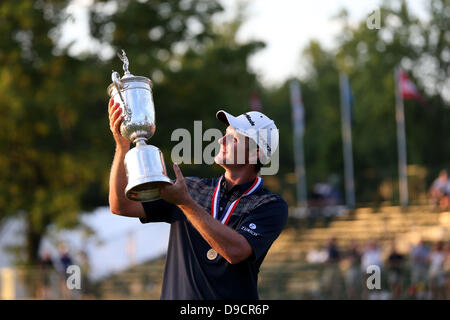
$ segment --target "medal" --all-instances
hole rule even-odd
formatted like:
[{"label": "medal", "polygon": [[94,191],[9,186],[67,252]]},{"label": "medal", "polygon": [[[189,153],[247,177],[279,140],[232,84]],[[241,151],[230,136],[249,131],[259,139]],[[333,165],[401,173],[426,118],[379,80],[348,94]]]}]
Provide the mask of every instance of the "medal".
[{"label": "medal", "polygon": [[212,248],[207,251],[207,255],[206,255],[209,260],[213,260],[217,257],[218,253],[213,249]]},{"label": "medal", "polygon": [[[262,184],[263,178],[257,177],[249,189],[242,194],[239,198],[232,202],[229,206],[225,208],[225,213],[220,221],[222,224],[227,225],[232,214],[235,209],[241,198],[249,195],[257,191]],[[220,198],[220,187],[222,180],[223,176],[221,176],[216,187],[212,197],[211,214],[213,218],[218,219],[218,210]],[[206,257],[211,261],[217,258],[218,253],[212,248],[207,251]]]}]

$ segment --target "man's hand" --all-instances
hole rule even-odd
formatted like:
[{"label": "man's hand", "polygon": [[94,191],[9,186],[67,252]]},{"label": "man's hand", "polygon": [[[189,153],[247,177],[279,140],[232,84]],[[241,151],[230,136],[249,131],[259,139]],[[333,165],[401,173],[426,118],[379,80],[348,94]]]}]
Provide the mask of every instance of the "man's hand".
[{"label": "man's hand", "polygon": [[114,102],[113,97],[109,101],[108,108],[110,129],[116,143],[116,148],[113,162],[111,167],[109,185],[109,203],[111,212],[118,215],[124,216],[144,218],[146,217],[142,204],[137,202],[131,201],[126,198],[124,193],[127,183],[126,170],[124,164],[124,158],[130,147],[130,142],[121,135],[120,131],[120,127],[122,120],[120,104]]},{"label": "man's hand", "polygon": [[252,253],[252,248],[244,236],[214,218],[197,203],[190,195],[184,178],[177,164],[174,164],[173,168],[176,175],[176,183],[172,185],[165,185],[160,188],[160,194],[163,199],[176,205],[181,209],[188,220],[200,234],[206,242],[231,264],[238,263],[248,258]]},{"label": "man's hand", "polygon": [[117,146],[118,147],[126,149],[129,149],[130,144],[128,140],[121,135],[120,130],[120,126],[122,122],[123,118],[122,114],[122,110],[119,103],[114,103],[113,97],[109,101],[108,107],[109,119],[110,129],[112,133]]},{"label": "man's hand", "polygon": [[176,163],[172,166],[176,176],[176,183],[171,185],[165,184],[160,188],[160,194],[161,198],[167,201],[177,205],[184,205],[189,203],[192,199],[188,191],[187,185],[186,185],[184,177],[178,165]]}]

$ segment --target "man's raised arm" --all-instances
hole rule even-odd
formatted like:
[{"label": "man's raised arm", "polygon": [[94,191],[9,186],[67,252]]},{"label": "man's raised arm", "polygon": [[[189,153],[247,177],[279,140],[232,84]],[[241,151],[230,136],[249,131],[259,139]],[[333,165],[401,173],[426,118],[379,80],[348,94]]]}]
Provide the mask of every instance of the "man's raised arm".
[{"label": "man's raised arm", "polygon": [[127,182],[126,172],[124,164],[124,159],[126,154],[130,148],[130,144],[128,140],[123,137],[120,133],[120,125],[123,119],[119,103],[114,103],[114,99],[110,99],[108,107],[110,129],[116,143],[116,149],[110,173],[109,186],[109,203],[111,212],[118,215],[131,217],[146,218],[145,212],[141,203],[127,199],[124,192]]}]

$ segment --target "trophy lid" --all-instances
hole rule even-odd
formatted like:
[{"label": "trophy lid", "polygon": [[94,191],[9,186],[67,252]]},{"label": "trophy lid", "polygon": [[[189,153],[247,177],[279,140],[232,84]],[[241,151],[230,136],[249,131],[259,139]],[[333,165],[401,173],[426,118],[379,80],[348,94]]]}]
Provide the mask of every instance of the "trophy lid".
[{"label": "trophy lid", "polygon": [[122,48],[122,53],[118,52],[117,55],[119,58],[123,63],[124,76],[121,78],[126,78],[134,76],[129,72],[129,61],[124,50]]},{"label": "trophy lid", "polygon": [[[129,72],[129,61],[124,50],[122,49],[121,53],[119,52],[116,54],[123,63],[123,66],[124,74],[121,78],[117,72],[113,71],[112,78],[118,79],[120,83],[128,83],[130,84],[138,82],[143,82],[149,87],[147,88],[151,90],[152,86],[153,86],[152,82],[149,78],[141,76],[135,76]],[[113,83],[108,87],[107,91],[110,96],[112,92],[114,87],[114,83]],[[128,88],[130,88],[135,87],[132,85],[133,86]]]},{"label": "trophy lid", "polygon": [[129,72],[129,61],[124,50],[122,48],[121,53],[119,52],[116,54],[123,63],[123,66],[124,74],[120,80],[124,82],[135,81],[142,81],[146,82],[151,86],[153,85],[152,84],[151,80],[145,77],[141,76],[135,76]]}]

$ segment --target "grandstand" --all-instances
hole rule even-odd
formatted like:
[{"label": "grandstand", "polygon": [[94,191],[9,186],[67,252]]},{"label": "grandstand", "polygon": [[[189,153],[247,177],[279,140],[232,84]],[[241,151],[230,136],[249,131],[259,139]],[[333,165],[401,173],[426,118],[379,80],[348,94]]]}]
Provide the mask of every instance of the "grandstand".
[{"label": "grandstand", "polygon": [[[450,240],[450,212],[436,212],[431,206],[411,206],[406,210],[393,206],[380,207],[376,209],[366,208],[359,208],[352,212],[331,218],[320,217],[315,220],[305,218],[301,219],[290,217],[287,226],[270,250],[261,268],[259,280],[259,291],[261,299],[313,299],[320,298],[320,286],[322,265],[307,263],[306,256],[309,251],[324,247],[330,238],[335,237],[338,241],[340,247],[345,248],[352,239],[363,245],[372,240],[376,240],[382,247],[384,257],[388,255],[391,243],[395,240],[398,250],[407,255],[411,247],[421,239],[427,242],[446,241]],[[101,299],[159,299],[165,256],[155,259],[104,279],[96,284],[96,291]],[[345,269],[345,263],[341,263],[340,268]]]}]

